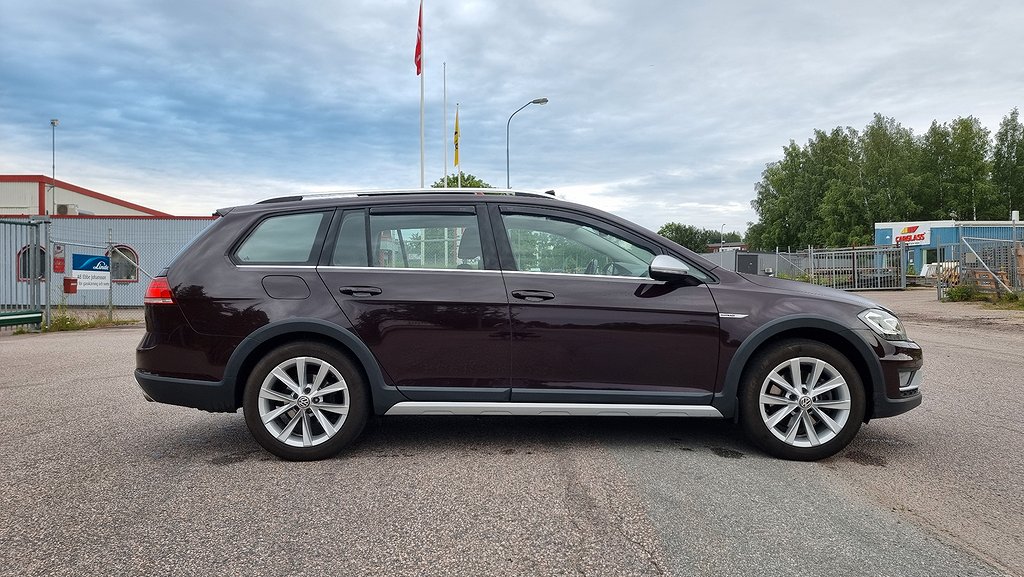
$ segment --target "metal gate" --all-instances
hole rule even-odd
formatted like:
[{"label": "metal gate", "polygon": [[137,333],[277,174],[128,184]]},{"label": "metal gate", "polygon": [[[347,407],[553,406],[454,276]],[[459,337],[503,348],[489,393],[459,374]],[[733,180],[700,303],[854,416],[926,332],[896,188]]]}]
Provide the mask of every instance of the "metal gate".
[{"label": "metal gate", "polygon": [[963,237],[959,244],[940,246],[940,268],[936,271],[937,281],[937,295],[940,301],[945,298],[947,290],[953,286],[964,285],[973,287],[977,292],[997,297],[1012,293],[1024,292],[1024,246],[1018,241],[973,237]]},{"label": "metal gate", "polygon": [[906,289],[906,270],[907,256],[905,248],[898,246],[869,246],[832,249],[818,249],[810,248],[806,251],[775,254],[775,266],[770,267],[776,276],[793,279],[844,290]]},{"label": "metal gate", "polygon": [[48,276],[47,255],[45,249],[45,221],[22,221],[0,220],[0,243],[3,253],[0,257],[0,328],[33,325],[38,328],[42,322],[44,309],[46,303],[44,287]]}]

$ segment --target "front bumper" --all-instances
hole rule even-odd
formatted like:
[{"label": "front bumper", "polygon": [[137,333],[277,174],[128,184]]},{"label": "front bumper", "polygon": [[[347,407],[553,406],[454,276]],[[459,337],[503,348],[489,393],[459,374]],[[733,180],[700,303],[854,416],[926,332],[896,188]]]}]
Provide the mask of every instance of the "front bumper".
[{"label": "front bumper", "polygon": [[878,357],[882,375],[882,383],[876,382],[873,387],[873,403],[868,415],[871,418],[882,418],[902,414],[920,405],[922,401],[920,387],[923,380],[923,356],[921,347],[913,341],[887,341],[876,337],[873,347]]}]

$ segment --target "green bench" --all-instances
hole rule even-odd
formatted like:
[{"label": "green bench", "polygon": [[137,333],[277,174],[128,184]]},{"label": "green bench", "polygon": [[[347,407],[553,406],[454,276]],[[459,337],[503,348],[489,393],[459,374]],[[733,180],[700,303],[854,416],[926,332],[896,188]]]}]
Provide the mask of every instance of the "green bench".
[{"label": "green bench", "polygon": [[20,311],[4,311],[0,312],[0,327],[30,324],[41,324],[43,316],[42,311],[25,310]]}]

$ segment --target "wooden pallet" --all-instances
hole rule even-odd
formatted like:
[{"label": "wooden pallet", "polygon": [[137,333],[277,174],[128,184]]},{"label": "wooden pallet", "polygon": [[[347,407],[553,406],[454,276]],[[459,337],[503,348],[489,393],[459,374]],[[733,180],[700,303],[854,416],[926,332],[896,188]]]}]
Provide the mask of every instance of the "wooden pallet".
[{"label": "wooden pallet", "polygon": [[[1002,287],[1009,285],[1008,275],[1004,270],[994,274],[984,270],[974,269],[968,271],[970,276],[969,281],[979,293],[986,294],[999,295],[1006,290]],[[1003,284],[998,283],[1001,280]]]}]

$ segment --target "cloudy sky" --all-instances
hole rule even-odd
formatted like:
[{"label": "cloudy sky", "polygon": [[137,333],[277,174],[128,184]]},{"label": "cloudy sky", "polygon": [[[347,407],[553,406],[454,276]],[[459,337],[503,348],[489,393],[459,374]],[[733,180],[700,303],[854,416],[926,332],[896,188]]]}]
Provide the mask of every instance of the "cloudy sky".
[{"label": "cloudy sky", "polygon": [[[877,111],[921,133],[932,121],[974,115],[994,132],[1003,116],[1024,102],[1023,36],[1024,4],[1013,2],[736,1],[576,0],[424,0],[427,184],[443,175],[445,146],[452,163],[451,139],[456,103],[460,103],[462,169],[498,187],[505,184],[505,128],[510,114],[534,97],[551,99],[546,106],[530,106],[511,120],[511,186],[527,190],[555,189],[562,197],[615,212],[655,230],[668,221],[741,231],[756,217],[748,205],[765,164],[778,159],[789,140],[805,143],[815,128],[863,127]],[[4,0],[0,28],[0,174],[51,174],[51,118],[61,119],[56,135],[56,178],[175,214],[210,214],[214,209],[278,195],[331,190],[419,186],[419,83],[413,62],[418,0],[322,0],[301,2],[272,0]],[[447,63],[448,128],[444,128],[442,61]]]}]

